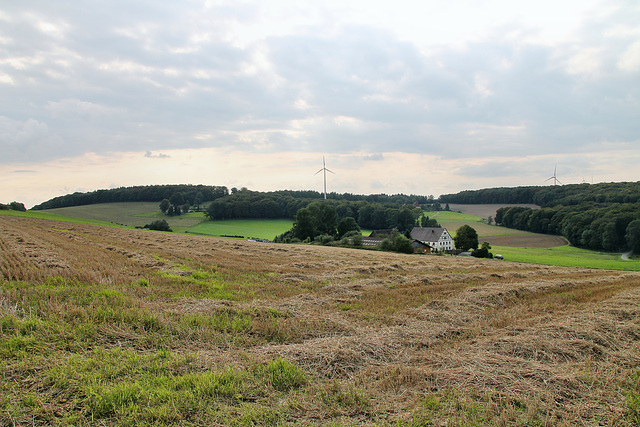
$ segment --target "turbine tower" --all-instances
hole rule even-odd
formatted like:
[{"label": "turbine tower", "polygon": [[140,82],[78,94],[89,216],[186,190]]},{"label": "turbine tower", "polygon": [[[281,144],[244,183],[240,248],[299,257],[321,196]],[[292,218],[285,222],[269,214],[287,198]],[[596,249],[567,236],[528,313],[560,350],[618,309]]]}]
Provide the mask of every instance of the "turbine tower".
[{"label": "turbine tower", "polygon": [[326,168],[325,159],[324,155],[323,158],[323,168],[321,169],[313,175],[316,175],[321,172],[324,172],[324,198],[326,201],[327,197],[326,180],[326,172],[331,172],[329,173],[335,174],[334,172]]},{"label": "turbine tower", "polygon": [[553,176],[545,180],[545,182],[551,180],[555,181],[554,182],[554,185],[558,185],[559,182],[562,186],[562,184],[557,178],[557,167],[558,166],[554,167],[554,172]]}]

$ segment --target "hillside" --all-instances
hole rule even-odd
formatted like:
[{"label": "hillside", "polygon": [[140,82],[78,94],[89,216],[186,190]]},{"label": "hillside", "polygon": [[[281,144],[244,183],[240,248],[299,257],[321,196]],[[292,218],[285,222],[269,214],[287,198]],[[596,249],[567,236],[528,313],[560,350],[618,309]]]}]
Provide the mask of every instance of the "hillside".
[{"label": "hillside", "polygon": [[638,330],[640,273],[552,267],[464,258],[404,255],[322,247],[266,244],[0,216],[0,350],[3,375],[0,379],[0,424],[132,425],[136,424],[241,425],[352,425],[487,425],[636,425],[640,420],[640,334]]}]

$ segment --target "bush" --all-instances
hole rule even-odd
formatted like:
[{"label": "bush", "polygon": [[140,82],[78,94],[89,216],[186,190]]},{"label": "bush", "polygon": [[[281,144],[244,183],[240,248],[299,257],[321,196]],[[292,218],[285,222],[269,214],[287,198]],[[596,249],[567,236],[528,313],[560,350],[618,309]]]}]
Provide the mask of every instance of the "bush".
[{"label": "bush", "polygon": [[489,251],[491,247],[488,242],[484,242],[481,248],[476,249],[472,251],[471,255],[474,257],[481,258],[493,258],[493,254]]},{"label": "bush", "polygon": [[153,230],[162,231],[166,231],[171,232],[172,230],[166,220],[156,220],[149,224],[144,227]]}]

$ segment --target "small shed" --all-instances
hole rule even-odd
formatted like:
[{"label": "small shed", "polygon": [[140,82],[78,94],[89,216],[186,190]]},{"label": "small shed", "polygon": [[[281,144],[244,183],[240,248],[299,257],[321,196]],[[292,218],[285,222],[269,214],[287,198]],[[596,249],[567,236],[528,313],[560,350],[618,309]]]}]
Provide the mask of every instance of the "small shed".
[{"label": "small shed", "polygon": [[431,246],[418,240],[414,239],[413,238],[412,245],[413,249],[413,253],[430,254],[431,252]]}]

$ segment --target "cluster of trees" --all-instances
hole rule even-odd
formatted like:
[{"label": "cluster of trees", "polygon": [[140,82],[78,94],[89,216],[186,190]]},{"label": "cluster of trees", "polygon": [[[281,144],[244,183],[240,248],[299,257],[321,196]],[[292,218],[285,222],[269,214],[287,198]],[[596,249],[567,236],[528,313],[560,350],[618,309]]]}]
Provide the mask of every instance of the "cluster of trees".
[{"label": "cluster of trees", "polygon": [[211,201],[230,194],[228,189],[223,186],[189,185],[154,185],[152,186],[143,186],[123,187],[112,189],[106,189],[83,193],[78,192],[54,198],[33,207],[34,210],[38,210],[103,203],[122,202],[159,202],[164,199],[168,199],[175,194],[179,193],[187,200],[195,201],[199,193],[202,202]]},{"label": "cluster of trees", "polygon": [[565,205],[559,205],[549,208],[533,209],[522,207],[501,208],[497,211],[495,219],[496,224],[512,228],[539,233],[560,235],[564,237],[574,246],[595,250],[617,251],[636,247],[637,238],[636,227],[640,218],[640,202],[634,203],[598,203],[584,202],[579,204]]},{"label": "cluster of trees", "polygon": [[455,248],[464,251],[472,249],[471,256],[479,258],[493,258],[493,254],[490,251],[491,247],[488,242],[484,242],[480,248],[477,231],[469,225],[463,225],[457,229],[454,239]]},{"label": "cluster of trees", "polygon": [[166,220],[162,219],[163,220],[158,220],[154,221],[150,224],[146,224],[143,228],[151,230],[164,231],[171,232],[173,231],[170,227]]},{"label": "cluster of trees", "polygon": [[[350,216],[345,216],[339,219],[338,211],[334,205],[323,201],[311,203],[307,206],[298,210],[292,229],[275,238],[275,242],[280,243],[307,242],[313,242],[324,245],[335,244],[346,246],[362,246],[362,238],[360,227],[354,218]],[[394,229],[381,243],[381,250],[409,253],[413,251],[411,240],[398,231],[398,229]]]},{"label": "cluster of trees", "polygon": [[499,203],[504,204],[534,204],[544,207],[550,207],[558,205],[576,205],[584,202],[603,203],[640,203],[640,182],[619,182],[617,183],[582,184],[574,184],[558,186],[538,186],[503,188],[494,188],[460,192],[455,194],[447,194],[440,196],[440,203],[483,204]]},{"label": "cluster of trees", "polygon": [[0,210],[11,210],[25,212],[26,210],[24,204],[19,202],[13,201],[12,203],[6,204],[0,203]]},{"label": "cluster of trees", "polygon": [[[388,229],[397,228],[401,233],[416,225],[416,219],[420,218],[422,213],[419,203],[410,204],[374,203],[363,200],[347,200],[346,198],[334,200],[322,200],[319,193],[317,199],[305,197],[316,193],[312,192],[293,192],[287,191],[263,193],[242,189],[222,198],[215,200],[207,207],[206,212],[207,217],[213,220],[255,218],[273,219],[284,218],[298,219],[301,210],[309,207],[313,204],[318,203],[329,206],[336,212],[338,222],[346,218],[352,218],[361,228],[372,229]],[[424,218],[423,222],[417,225],[428,226],[437,226],[437,221]],[[301,215],[306,215],[307,211],[303,211]],[[401,199],[401,196],[391,196]],[[387,200],[392,198],[388,195]]]}]

